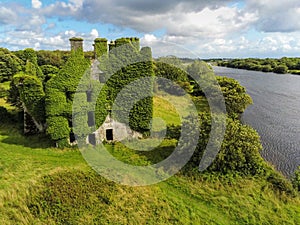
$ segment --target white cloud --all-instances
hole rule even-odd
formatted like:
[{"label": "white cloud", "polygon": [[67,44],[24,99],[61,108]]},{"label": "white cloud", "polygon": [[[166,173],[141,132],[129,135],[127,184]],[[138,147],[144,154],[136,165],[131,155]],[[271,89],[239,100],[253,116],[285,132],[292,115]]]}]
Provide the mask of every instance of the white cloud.
[{"label": "white cloud", "polygon": [[[236,0],[213,0],[209,1],[199,0],[154,0],[150,1],[132,0],[78,0],[54,1],[50,4],[42,4],[42,0],[33,0],[28,8],[19,3],[0,3],[0,21],[3,31],[0,35],[0,44],[14,48],[34,47],[40,49],[69,49],[69,37],[78,36],[85,38],[84,46],[85,50],[91,50],[93,41],[102,32],[97,25],[102,24],[113,24],[117,32],[108,33],[107,39],[116,37],[128,35],[127,28],[134,29],[141,37],[141,44],[153,46],[153,52],[158,55],[175,54],[183,54],[182,47],[191,50],[201,57],[244,56],[258,56],[295,55],[300,53],[300,0],[289,0],[284,2],[277,0],[245,0],[242,4],[232,4]],[[82,22],[89,27],[87,32],[81,34],[70,22],[70,26],[61,27],[59,21],[67,19]],[[158,30],[163,31],[158,35]],[[49,20],[54,18],[55,22]]]},{"label": "white cloud", "polygon": [[199,12],[192,12],[183,14],[178,11],[172,14],[172,18],[167,22],[167,31],[169,35],[176,36],[183,36],[190,37],[207,38],[224,37],[238,31],[245,29],[252,23],[257,20],[254,14],[244,14],[236,8],[222,7],[216,9],[212,9],[206,8]]},{"label": "white cloud", "polygon": [[17,16],[18,17],[16,12],[9,8],[2,6],[0,6],[0,25],[1,23],[4,24],[8,24],[13,23],[17,20]]},{"label": "white cloud", "polygon": [[67,30],[63,33],[67,36],[73,37],[76,36],[76,31],[72,30]]},{"label": "white cloud", "polygon": [[158,40],[156,36],[152,34],[145,34],[141,41],[144,43],[149,43],[156,42]]},{"label": "white cloud", "polygon": [[32,0],[31,3],[32,1],[32,6],[34,9],[38,9],[42,7],[42,2],[38,0]]},{"label": "white cloud", "polygon": [[94,38],[95,38],[99,37],[99,33],[98,33],[97,29],[92,29],[92,32],[91,30],[90,35]]},{"label": "white cloud", "polygon": [[34,49],[39,50],[41,45],[39,44],[41,43],[37,42],[34,44]]},{"label": "white cloud", "polygon": [[300,27],[300,19],[299,21],[300,13],[300,0],[290,0],[286,1],[276,0],[248,0],[247,5],[245,10],[256,13],[259,18],[255,26],[260,30],[266,32],[290,32],[299,31]]},{"label": "white cloud", "polygon": [[[181,57],[205,58],[209,58],[213,57],[217,58],[222,57],[272,57],[295,56],[299,56],[300,48],[300,31],[291,36],[287,34],[274,33],[264,37],[253,40],[244,36],[240,36],[233,38],[214,38],[206,39],[205,41],[197,39],[188,39],[190,43],[176,44],[173,43],[179,43],[178,38],[166,36],[160,37],[161,38],[156,37],[152,40],[149,35],[145,35],[141,40],[141,45],[147,45],[151,47],[154,55],[156,57],[164,55],[177,55]],[[169,41],[171,40],[177,40],[175,41]]]}]

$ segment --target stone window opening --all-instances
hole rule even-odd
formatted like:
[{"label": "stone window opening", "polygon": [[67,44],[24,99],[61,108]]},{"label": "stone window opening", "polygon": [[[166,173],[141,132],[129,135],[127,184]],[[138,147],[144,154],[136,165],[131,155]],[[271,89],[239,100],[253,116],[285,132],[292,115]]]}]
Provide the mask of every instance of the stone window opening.
[{"label": "stone window opening", "polygon": [[89,90],[87,92],[86,90],[87,102],[92,102],[92,92],[93,91]]},{"label": "stone window opening", "polygon": [[72,131],[69,136],[70,140],[70,143],[74,143],[76,140],[76,139],[75,135]]},{"label": "stone window opening", "polygon": [[93,134],[89,134],[88,139],[88,141],[90,144],[95,146],[96,144],[96,137],[95,133],[91,133]]},{"label": "stone window opening", "polygon": [[113,141],[113,129],[107,129],[106,132],[106,140],[109,141]]},{"label": "stone window opening", "polygon": [[88,126],[91,127],[95,125],[95,121],[94,112],[92,111],[90,112],[88,112]]}]

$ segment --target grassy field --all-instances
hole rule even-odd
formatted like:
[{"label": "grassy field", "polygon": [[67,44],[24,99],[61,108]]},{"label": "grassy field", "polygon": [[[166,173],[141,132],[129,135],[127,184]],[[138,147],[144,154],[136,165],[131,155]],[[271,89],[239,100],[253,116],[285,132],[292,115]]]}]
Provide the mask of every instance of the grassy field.
[{"label": "grassy field", "polygon": [[[0,224],[159,224],[271,224],[300,224],[300,198],[275,191],[268,182],[260,178],[225,177],[214,174],[199,174],[195,172],[189,175],[181,173],[159,184],[143,187],[130,187],[116,184],[96,174],[86,163],[78,150],[74,149],[59,150],[51,147],[50,143],[43,137],[25,137],[19,133],[18,129],[11,125],[0,125]],[[128,149],[119,144],[107,145],[110,152],[117,158],[128,163],[146,165],[161,160],[153,155],[142,154]],[[156,110],[155,115],[164,116],[169,124],[179,118],[175,110],[164,100],[157,98],[155,104],[159,106],[157,109],[165,108],[167,110]],[[166,153],[160,155],[166,157],[177,143],[171,140],[165,140],[156,151]]]}]

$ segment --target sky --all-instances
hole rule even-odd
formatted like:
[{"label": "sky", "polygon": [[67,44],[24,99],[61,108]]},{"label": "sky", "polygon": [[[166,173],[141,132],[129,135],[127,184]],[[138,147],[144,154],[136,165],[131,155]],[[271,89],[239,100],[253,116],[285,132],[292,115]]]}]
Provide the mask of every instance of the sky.
[{"label": "sky", "polygon": [[19,1],[1,0],[0,5],[0,46],[13,50],[29,48],[51,50],[70,50],[69,38],[76,36],[84,38],[84,50],[92,50],[93,40],[98,37],[104,37],[111,40],[122,37],[140,37],[142,46],[151,46],[154,56],[176,55],[180,57],[217,58],[239,58],[252,57],[263,58],[270,57],[275,58],[286,57],[300,57],[300,0],[247,0],[243,1],[233,0],[139,0],[66,0],[62,1],[52,0],[23,0]]}]

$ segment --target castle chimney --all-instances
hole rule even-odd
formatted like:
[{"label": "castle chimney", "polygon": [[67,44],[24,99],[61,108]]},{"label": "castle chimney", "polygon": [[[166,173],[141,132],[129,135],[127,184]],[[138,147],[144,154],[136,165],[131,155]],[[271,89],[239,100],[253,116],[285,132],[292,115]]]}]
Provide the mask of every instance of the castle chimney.
[{"label": "castle chimney", "polygon": [[94,50],[95,58],[100,57],[103,55],[107,54],[108,46],[107,48],[108,43],[107,39],[103,38],[96,38],[94,41]]},{"label": "castle chimney", "polygon": [[78,37],[73,37],[69,39],[69,40],[71,44],[71,51],[76,51],[80,49],[83,51],[83,39]]}]

